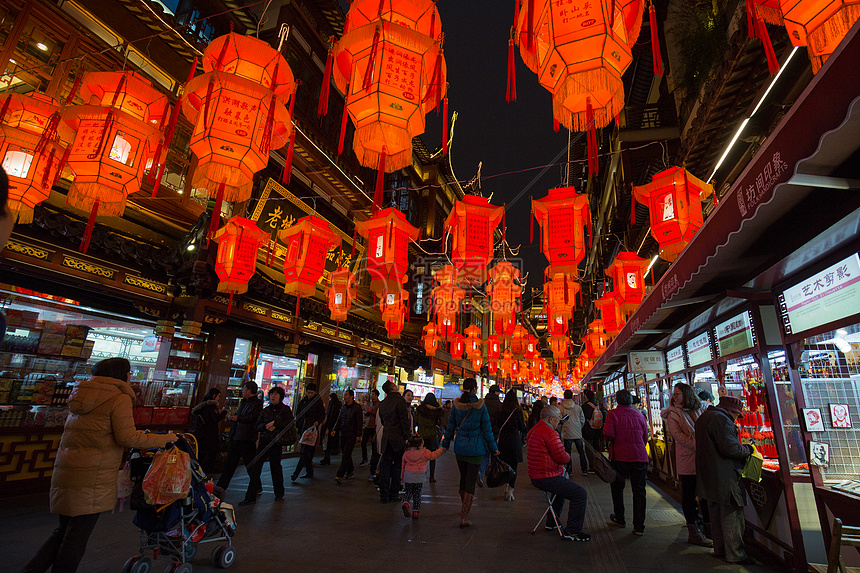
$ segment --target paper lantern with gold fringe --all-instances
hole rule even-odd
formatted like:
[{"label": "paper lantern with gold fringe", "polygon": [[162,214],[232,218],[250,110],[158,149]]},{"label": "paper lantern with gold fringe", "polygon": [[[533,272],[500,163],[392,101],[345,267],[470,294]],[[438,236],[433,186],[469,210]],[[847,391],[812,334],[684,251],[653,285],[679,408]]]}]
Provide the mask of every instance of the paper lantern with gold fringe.
[{"label": "paper lantern with gold fringe", "polygon": [[504,207],[492,205],[487,198],[467,194],[463,199],[456,202],[444,224],[444,229],[452,234],[452,260],[458,271],[458,280],[460,284],[475,286],[479,286],[486,282],[488,277],[488,266],[494,252],[493,236],[504,214]]},{"label": "paper lantern with gold fringe", "polygon": [[338,322],[347,319],[349,310],[351,309],[357,295],[354,284],[356,277],[347,267],[341,267],[332,272],[329,278],[330,284],[326,292],[327,301],[331,319]]},{"label": "paper lantern with gold fringe", "polygon": [[638,257],[634,252],[621,251],[606,270],[606,274],[613,278],[614,296],[618,302],[619,308],[623,316],[628,317],[633,313],[642,301],[645,295],[644,272],[649,264],[649,260]]},{"label": "paper lantern with gold fringe", "polygon": [[780,5],[785,25],[794,46],[807,46],[814,74],[818,72],[860,16],[860,0],[780,0]]},{"label": "paper lantern with gold fringe", "polygon": [[287,247],[284,265],[285,283],[285,293],[294,294],[298,297],[313,296],[316,291],[316,287],[324,271],[328,252],[337,246],[341,244],[341,240],[331,229],[327,221],[312,215],[300,219],[293,225],[279,232],[279,238]]},{"label": "paper lantern with gold fringe", "polygon": [[[588,198],[586,194],[578,195],[573,187],[550,189],[545,198],[532,201],[532,213],[540,227],[540,240],[541,250],[548,260],[550,269],[547,274],[566,273],[574,278],[578,276],[578,265],[583,259],[587,250],[592,245],[592,223]],[[588,233],[588,241],[586,244],[586,229]]]},{"label": "paper lantern with gold fringe", "polygon": [[358,234],[368,240],[367,259],[367,270],[371,277],[370,290],[375,293],[399,289],[407,280],[406,274],[408,269],[408,251],[409,243],[418,239],[420,231],[408,222],[402,212],[392,207],[379,211],[369,219],[357,222],[355,226]]},{"label": "paper lantern with gold fringe", "polygon": [[248,282],[255,273],[258,249],[269,239],[270,235],[258,227],[255,221],[242,217],[236,216],[228,220],[226,224],[215,233],[213,238],[218,244],[215,266],[215,271],[219,278],[217,291],[231,295],[246,293],[248,286]]}]

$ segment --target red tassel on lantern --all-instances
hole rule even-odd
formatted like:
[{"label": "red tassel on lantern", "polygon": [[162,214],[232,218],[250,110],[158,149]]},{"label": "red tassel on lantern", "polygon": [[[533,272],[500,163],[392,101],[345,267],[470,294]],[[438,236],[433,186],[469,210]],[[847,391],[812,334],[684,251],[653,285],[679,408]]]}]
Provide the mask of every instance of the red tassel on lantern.
[{"label": "red tassel on lantern", "polygon": [[446,157],[448,154],[448,145],[449,123],[448,98],[446,96],[443,101],[443,157]]},{"label": "red tassel on lantern", "polygon": [[[174,106],[165,132],[164,141],[164,148],[169,149],[174,135],[181,106],[178,103]],[[152,198],[156,197],[158,191],[165,171],[166,165],[163,163],[159,165],[153,187]],[[198,61],[197,57],[195,57],[186,80],[187,85],[194,77]],[[156,155],[156,162],[159,158],[159,155]]]},{"label": "red tassel on lantern", "polygon": [[293,158],[296,127],[293,121],[294,114],[295,100],[296,99],[295,94],[293,94],[290,101],[289,114],[291,123],[293,123],[292,130],[290,136],[287,153],[285,159],[285,163],[284,170],[282,174],[282,181],[286,184],[290,184]]},{"label": "red tassel on lantern", "polygon": [[756,15],[755,17],[756,21],[757,35],[761,40],[768,64],[769,71],[772,76],[779,70],[779,63],[772,45],[764,20]]},{"label": "red tassel on lantern", "polygon": [[380,36],[380,29],[377,25],[374,35],[371,52],[367,68],[366,68],[363,80],[363,89],[367,92],[369,92],[372,86],[373,70],[376,60]]},{"label": "red tassel on lantern", "polygon": [[588,165],[590,176],[596,176],[599,170],[596,130],[594,117],[594,113],[590,98],[587,98],[586,109],[587,135],[587,145]]},{"label": "red tassel on lantern", "polygon": [[663,66],[658,33],[657,26],[656,12],[652,2],[649,6],[649,19],[651,35],[654,76],[657,77],[663,75]]},{"label": "red tassel on lantern", "polygon": [[507,75],[506,100],[507,102],[516,101],[516,89],[514,40],[513,39],[514,29],[512,28],[511,33],[512,37],[509,39]]},{"label": "red tassel on lantern", "polygon": [[[339,136],[338,145],[338,156],[342,155],[344,146],[348,117],[348,109],[345,103],[344,105]],[[347,91],[349,89],[347,85]]]},{"label": "red tassel on lantern", "polygon": [[751,39],[755,39],[758,32],[756,24],[755,5],[753,0],[745,0],[747,20],[748,34]]},{"label": "red tassel on lantern", "polygon": [[88,249],[90,242],[99,207],[99,200],[97,199],[94,203],[89,217],[79,249],[81,253],[86,253]]},{"label": "red tassel on lantern", "polygon": [[215,203],[210,221],[209,228],[207,235],[207,245],[217,229],[220,225],[220,217],[226,181],[227,180],[222,180],[217,193]]},{"label": "red tassel on lantern", "polygon": [[[330,46],[328,53],[325,67],[323,80],[318,107],[318,118],[327,115],[330,91],[330,82],[332,73],[333,61],[333,48]],[[331,45],[333,45],[335,40],[334,36],[331,36],[329,40]]]},{"label": "red tassel on lantern", "polygon": [[377,176],[373,200],[373,207],[372,211],[374,215],[378,212],[383,200],[383,188],[385,173],[385,166],[386,162],[387,148],[384,146],[380,155],[379,164],[377,172]]}]

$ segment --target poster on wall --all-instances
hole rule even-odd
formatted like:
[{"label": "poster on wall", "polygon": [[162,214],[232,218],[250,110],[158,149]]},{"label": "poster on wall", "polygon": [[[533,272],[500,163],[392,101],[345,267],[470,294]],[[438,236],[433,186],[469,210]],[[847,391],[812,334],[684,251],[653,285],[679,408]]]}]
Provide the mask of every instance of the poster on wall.
[{"label": "poster on wall", "polygon": [[830,467],[829,458],[829,444],[824,442],[810,441],[810,452],[809,461],[810,465],[819,467],[828,468]]},{"label": "poster on wall", "polygon": [[642,374],[647,373],[663,374],[666,370],[666,363],[663,352],[659,351],[630,351],[628,354],[628,368],[629,372]]},{"label": "poster on wall", "polygon": [[848,404],[832,403],[830,405],[831,423],[834,428],[852,428],[852,424],[850,416],[850,412]]},{"label": "poster on wall", "polygon": [[816,408],[802,409],[806,430],[807,432],[819,432],[826,431],[820,409]]}]

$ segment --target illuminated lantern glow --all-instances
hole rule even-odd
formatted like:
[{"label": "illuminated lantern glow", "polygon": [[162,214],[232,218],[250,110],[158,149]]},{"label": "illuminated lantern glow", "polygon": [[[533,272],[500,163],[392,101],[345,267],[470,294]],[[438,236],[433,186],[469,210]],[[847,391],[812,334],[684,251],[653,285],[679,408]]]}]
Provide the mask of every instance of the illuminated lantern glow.
[{"label": "illuminated lantern glow", "polygon": [[521,325],[517,323],[512,334],[510,347],[514,356],[521,357],[524,355],[526,344],[527,330]]},{"label": "illuminated lantern glow", "polygon": [[780,6],[786,28],[794,46],[807,46],[814,74],[818,72],[860,16],[860,3],[856,0],[780,0]]},{"label": "illuminated lantern glow", "polygon": [[523,355],[525,359],[531,360],[539,356],[538,347],[538,342],[536,338],[532,335],[528,334],[525,341]]},{"label": "illuminated lantern glow", "polygon": [[380,211],[369,219],[356,223],[356,232],[368,240],[367,259],[367,270],[371,277],[370,290],[375,293],[397,289],[405,282],[408,268],[408,249],[409,243],[418,239],[420,231],[409,223],[401,212],[394,208],[388,208]]},{"label": "illuminated lantern glow", "polygon": [[510,350],[505,350],[502,355],[502,357],[499,362],[499,368],[503,376],[507,377],[513,373],[513,364],[518,361],[513,360],[512,354]]},{"label": "illuminated lantern glow", "polygon": [[436,325],[432,322],[428,322],[428,323],[423,330],[422,342],[427,356],[435,356],[437,350],[438,350],[440,341],[437,332]]},{"label": "illuminated lantern glow", "polygon": [[270,150],[280,149],[288,144],[293,127],[285,102],[294,95],[296,84],[291,69],[281,54],[267,43],[253,37],[230,32],[215,39],[206,47],[202,60],[204,73],[190,80],[185,86],[185,95],[182,101],[182,112],[193,125],[190,148],[198,160],[191,182],[193,187],[204,190],[211,197],[215,197],[224,182],[223,200],[241,202],[251,198],[254,174],[267,166]]},{"label": "illuminated lantern glow", "polygon": [[552,280],[544,282],[544,291],[547,304],[553,308],[556,314],[565,318],[565,320],[570,320],[576,307],[576,299],[577,295],[581,290],[580,284],[571,276],[566,273],[555,273]]},{"label": "illuminated lantern glow", "polygon": [[483,358],[479,356],[476,356],[471,358],[471,364],[474,371],[480,371],[483,365]]},{"label": "illuminated lantern glow", "polygon": [[314,295],[317,284],[324,272],[328,252],[332,249],[341,244],[341,240],[330,228],[328,222],[318,217],[310,215],[300,219],[290,227],[279,232],[279,238],[286,246],[286,253],[284,265],[285,283],[285,293],[308,297]]},{"label": "illuminated lantern glow", "polygon": [[486,346],[487,354],[488,358],[492,360],[496,360],[500,357],[501,353],[501,344],[496,335],[490,335],[486,341]]},{"label": "illuminated lantern glow", "polygon": [[79,94],[87,104],[67,107],[61,111],[62,120],[75,132],[75,138],[69,147],[67,163],[75,178],[66,200],[72,207],[96,214],[118,216],[123,214],[127,197],[139,191],[148,160],[153,159],[161,137],[159,126],[167,117],[169,110],[166,97],[154,89],[148,81],[135,72],[91,72],[83,75]]},{"label": "illuminated lantern glow", "polygon": [[348,313],[356,299],[357,293],[354,284],[356,277],[348,268],[341,267],[331,273],[329,280],[330,284],[326,292],[327,301],[331,319],[338,322],[347,319]]},{"label": "illuminated lantern glow", "polygon": [[481,328],[475,325],[470,325],[464,329],[464,334],[466,335],[465,348],[466,355],[470,358],[479,357],[483,356],[483,342],[481,338],[482,333]]},{"label": "illuminated lantern glow", "polygon": [[632,187],[635,200],[648,207],[650,215],[651,234],[660,246],[660,257],[670,262],[674,261],[694,236],[703,223],[701,200],[713,193],[713,187],[690,174],[683,168],[673,167],[653,176],[652,182],[646,185]]},{"label": "illuminated lantern glow", "polygon": [[455,333],[451,338],[449,346],[449,354],[454,358],[460,358],[463,356],[465,345],[463,337],[459,333]]},{"label": "illuminated lantern glow", "polygon": [[545,361],[541,359],[542,360],[536,360],[533,364],[532,369],[536,371],[538,377],[544,378],[547,370],[547,366]]},{"label": "illuminated lantern glow", "polygon": [[487,366],[489,374],[493,375],[497,373],[498,369],[498,362],[495,360],[488,360],[487,362]]},{"label": "illuminated lantern glow", "polygon": [[516,314],[519,310],[519,298],[523,289],[519,283],[520,271],[510,263],[505,260],[496,264],[490,271],[491,282],[487,287],[487,293],[490,298],[490,309],[494,316],[493,321],[495,334],[503,340],[509,340],[513,333],[516,323]]},{"label": "illuminated lantern glow", "polygon": [[507,341],[511,339],[517,324],[515,315],[498,315],[494,317],[494,329],[496,336],[503,340]]},{"label": "illuminated lantern glow", "polygon": [[566,378],[569,372],[570,365],[570,361],[567,359],[559,359],[555,360],[555,364],[556,370],[560,378]]},{"label": "illuminated lantern glow", "polygon": [[494,252],[493,236],[504,214],[504,207],[491,205],[488,199],[473,195],[468,195],[456,202],[444,224],[444,229],[452,234],[452,259],[458,271],[459,284],[479,286],[488,280],[488,266]]},{"label": "illuminated lantern glow", "polygon": [[[573,187],[549,189],[547,197],[532,201],[532,213],[540,227],[540,240],[541,250],[548,260],[550,268],[548,273],[551,277],[558,273],[563,273],[577,277],[579,264],[584,258],[592,239],[592,223],[588,197],[577,193]],[[588,231],[589,240],[587,246],[585,241],[586,227]]]},{"label": "illuminated lantern glow", "polygon": [[361,164],[385,172],[392,172],[408,166],[412,160],[412,139],[425,131],[425,113],[437,106],[447,90],[447,71],[442,51],[441,18],[432,0],[415,0],[408,2],[397,2],[390,0],[355,0],[351,4],[342,36],[333,49],[333,78],[337,87],[346,95],[346,109],[355,127],[353,148]]},{"label": "illuminated lantern glow", "polygon": [[0,118],[0,160],[8,178],[8,206],[18,222],[26,224],[32,222],[34,207],[49,197],[53,186],[60,174],[59,170],[65,151],[75,134],[66,124],[59,121],[60,104],[55,100],[42,94],[34,93],[27,96],[11,92],[5,97],[1,106],[6,109],[5,117]]},{"label": "illuminated lantern glow", "polygon": [[588,325],[589,333],[584,336],[583,339],[590,355],[596,358],[602,355],[605,351],[607,346],[608,338],[605,331],[603,321],[599,319],[595,319]]},{"label": "illuminated lantern glow", "polygon": [[431,290],[434,301],[434,311],[436,315],[439,335],[448,341],[456,329],[456,323],[461,303],[465,296],[465,290],[456,285],[457,273],[455,267],[446,264],[435,273],[434,278],[439,284]]},{"label": "illuminated lantern glow", "polygon": [[269,234],[258,227],[255,221],[242,217],[236,216],[228,220],[226,224],[215,233],[213,238],[218,244],[215,266],[215,271],[219,278],[218,292],[233,294],[241,294],[247,292],[248,282],[255,273],[258,249],[269,239]]},{"label": "illuminated lantern glow", "polygon": [[628,46],[632,48],[635,44],[640,34],[643,20],[643,16],[645,3],[644,0],[616,0],[617,9],[621,12],[627,32]]},{"label": "illuminated lantern glow", "polygon": [[384,323],[389,336],[393,340],[398,340],[405,326],[408,309],[408,292],[399,288],[397,290],[378,293],[380,305],[381,318]]},{"label": "illuminated lantern glow", "polygon": [[606,270],[606,274],[613,278],[614,294],[619,306],[619,311],[627,318],[633,313],[645,297],[644,272],[649,264],[649,260],[638,257],[634,252],[621,251],[616,257],[611,265]]},{"label": "illuminated lantern glow", "polygon": [[510,364],[511,371],[511,375],[519,377],[522,369],[521,367],[522,365],[520,361],[512,358]]},{"label": "illuminated lantern glow", "polygon": [[610,337],[615,337],[622,330],[624,323],[624,318],[621,313],[618,302],[613,293],[607,292],[601,297],[595,300],[594,304],[600,312],[605,331]]},{"label": "illuminated lantern glow", "polygon": [[548,304],[545,306],[547,318],[547,331],[552,336],[566,336],[568,332],[569,313],[560,312],[553,306]]},{"label": "illuminated lantern glow", "polygon": [[551,335],[548,342],[549,349],[556,360],[565,359],[568,357],[569,339],[566,335]]}]

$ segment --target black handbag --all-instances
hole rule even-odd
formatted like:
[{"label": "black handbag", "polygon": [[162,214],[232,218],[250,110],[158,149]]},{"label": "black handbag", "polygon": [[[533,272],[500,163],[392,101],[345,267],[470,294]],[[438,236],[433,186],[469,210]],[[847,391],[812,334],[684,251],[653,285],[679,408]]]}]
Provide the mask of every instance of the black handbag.
[{"label": "black handbag", "polygon": [[507,463],[498,456],[493,454],[484,475],[484,480],[488,487],[492,488],[499,487],[508,483],[516,474],[515,470]]}]

